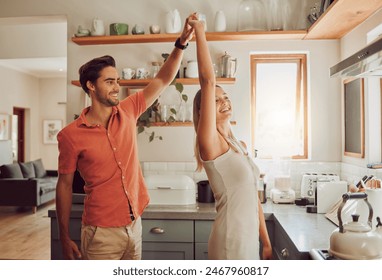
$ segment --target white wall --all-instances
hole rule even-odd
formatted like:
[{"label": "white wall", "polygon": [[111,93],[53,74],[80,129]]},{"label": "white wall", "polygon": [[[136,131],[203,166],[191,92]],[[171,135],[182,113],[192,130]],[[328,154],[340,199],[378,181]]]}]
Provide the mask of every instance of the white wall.
[{"label": "white wall", "polygon": [[[40,127],[36,125],[39,121],[39,112],[40,108],[39,99],[39,79],[23,73],[0,66],[0,89],[1,93],[0,112],[12,115],[13,113],[13,107],[18,107],[26,109],[26,141],[25,152],[26,160],[35,159],[40,156],[40,148],[39,137],[41,129]],[[5,145],[0,140],[0,152],[3,154],[8,154],[4,162],[0,162],[0,164],[12,162],[12,155],[9,143]]]},{"label": "white wall", "polygon": [[[51,78],[47,79],[41,79],[40,82],[39,105],[40,109],[38,127],[42,127],[44,120],[61,120],[64,125],[66,122],[66,94],[67,90],[66,83],[66,78]],[[58,164],[58,149],[57,144],[43,144],[43,132],[41,131],[38,140],[40,144],[40,156],[46,169],[57,170]]]}]

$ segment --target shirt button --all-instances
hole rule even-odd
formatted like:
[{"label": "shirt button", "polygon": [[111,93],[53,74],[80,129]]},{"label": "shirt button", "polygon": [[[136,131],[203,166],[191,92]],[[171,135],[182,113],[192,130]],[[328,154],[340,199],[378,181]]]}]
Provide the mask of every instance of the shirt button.
[{"label": "shirt button", "polygon": [[121,165],[121,162],[118,162],[119,165]]},{"label": "shirt button", "polygon": [[126,176],[122,176],[122,179],[126,178],[124,177]]},{"label": "shirt button", "polygon": [[114,146],[113,150],[115,151],[116,149]]}]

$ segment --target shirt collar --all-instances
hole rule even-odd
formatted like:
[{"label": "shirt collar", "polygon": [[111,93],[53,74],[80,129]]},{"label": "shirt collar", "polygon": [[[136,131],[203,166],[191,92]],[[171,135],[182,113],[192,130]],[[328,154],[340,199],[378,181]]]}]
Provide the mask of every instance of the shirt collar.
[{"label": "shirt collar", "polygon": [[[76,119],[76,123],[78,127],[82,125],[89,127],[93,127],[94,125],[89,124],[86,118],[86,113],[90,110],[90,106],[85,108],[84,108],[81,113],[79,117]],[[119,111],[119,103],[117,106],[113,106],[112,109],[112,115],[114,115],[118,113]]]}]

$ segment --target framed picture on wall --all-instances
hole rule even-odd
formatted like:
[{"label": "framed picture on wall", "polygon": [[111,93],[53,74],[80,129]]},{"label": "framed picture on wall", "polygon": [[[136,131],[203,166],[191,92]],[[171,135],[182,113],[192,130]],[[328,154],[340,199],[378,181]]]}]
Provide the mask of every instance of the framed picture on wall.
[{"label": "framed picture on wall", "polygon": [[10,120],[9,115],[5,114],[0,114],[0,140],[9,140],[10,130]]},{"label": "framed picture on wall", "polygon": [[46,144],[57,144],[57,136],[58,132],[62,129],[62,120],[44,120],[43,123],[43,143]]}]

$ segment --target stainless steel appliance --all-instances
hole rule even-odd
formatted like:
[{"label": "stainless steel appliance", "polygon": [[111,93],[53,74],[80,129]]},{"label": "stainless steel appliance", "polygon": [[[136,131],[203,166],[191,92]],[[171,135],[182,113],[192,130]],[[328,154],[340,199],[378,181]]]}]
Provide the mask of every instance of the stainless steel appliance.
[{"label": "stainless steel appliance", "polygon": [[378,38],[364,48],[330,68],[330,77],[357,77],[378,76],[382,76],[382,34]]},{"label": "stainless steel appliance", "polygon": [[318,180],[323,180],[331,182],[332,181],[339,181],[339,176],[335,174],[331,173],[306,173],[302,175],[301,186],[301,197],[304,198],[308,198],[309,202],[313,203],[315,198],[315,194]]}]

